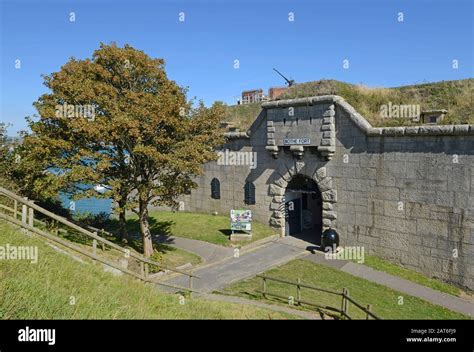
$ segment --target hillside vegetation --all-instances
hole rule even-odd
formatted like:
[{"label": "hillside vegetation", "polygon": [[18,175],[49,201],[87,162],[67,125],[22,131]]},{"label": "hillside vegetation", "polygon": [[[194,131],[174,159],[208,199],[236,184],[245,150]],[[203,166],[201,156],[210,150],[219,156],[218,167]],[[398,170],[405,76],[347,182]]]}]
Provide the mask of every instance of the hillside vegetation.
[{"label": "hillside vegetation", "polygon": [[[341,96],[374,126],[398,126],[415,124],[412,120],[399,118],[382,118],[379,113],[382,105],[394,104],[407,105],[420,105],[421,110],[444,109],[449,110],[442,124],[474,124],[474,78],[454,81],[445,81],[390,88],[372,88],[361,85],[356,85],[333,80],[324,80],[301,83],[289,88],[278,100],[332,94]],[[231,121],[243,130],[247,129],[258,115],[261,109],[259,104],[228,106],[225,121]]]},{"label": "hillside vegetation", "polygon": [[226,121],[233,122],[238,129],[244,130],[248,129],[259,114],[262,109],[261,108],[260,103],[251,103],[253,104],[238,105],[226,106],[226,110],[225,115],[223,120]]},{"label": "hillside vegetation", "polygon": [[18,246],[38,246],[38,261],[35,265],[26,260],[0,260],[0,319],[273,319],[292,318],[288,315],[269,311],[251,306],[215,302],[186,298],[183,303],[178,295],[162,293],[152,286],[124,276],[117,277],[102,270],[102,265],[82,264],[62,253],[57,252],[40,239],[23,235],[20,231],[0,221],[0,246],[4,247],[8,244]]}]

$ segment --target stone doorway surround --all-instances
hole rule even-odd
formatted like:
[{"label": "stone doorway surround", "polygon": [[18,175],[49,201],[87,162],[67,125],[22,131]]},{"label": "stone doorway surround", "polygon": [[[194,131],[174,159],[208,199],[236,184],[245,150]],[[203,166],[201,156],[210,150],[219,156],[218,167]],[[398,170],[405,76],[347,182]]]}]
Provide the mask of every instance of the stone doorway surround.
[{"label": "stone doorway surround", "polygon": [[311,175],[306,170],[304,161],[294,161],[287,163],[281,162],[277,170],[275,170],[275,176],[272,183],[269,186],[269,195],[273,198],[269,208],[272,212],[270,220],[270,225],[280,231],[281,238],[285,236],[285,204],[284,197],[288,183],[295,175],[300,174],[309,177],[315,181],[321,193],[322,201],[322,214],[323,230],[330,228],[336,228],[336,223],[337,215],[333,204],[337,202],[337,193],[332,178],[327,175],[327,170],[325,166],[318,167]]}]

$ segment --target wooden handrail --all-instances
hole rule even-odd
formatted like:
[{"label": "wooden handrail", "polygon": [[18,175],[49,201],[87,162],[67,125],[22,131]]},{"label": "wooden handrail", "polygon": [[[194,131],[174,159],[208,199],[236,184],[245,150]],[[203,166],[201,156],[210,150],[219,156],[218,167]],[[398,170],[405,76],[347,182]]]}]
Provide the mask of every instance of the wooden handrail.
[{"label": "wooden handrail", "polygon": [[347,295],[343,294],[343,296],[353,304],[359,308],[361,310],[367,314],[371,316],[375,319],[379,320],[381,319],[365,307],[360,304],[353,299]]},{"label": "wooden handrail", "polygon": [[144,263],[166,269],[178,273],[196,278],[200,278],[188,272],[173,268],[166,268],[161,264],[129,250],[124,248],[93,233],[77,225],[70,221],[47,210],[41,207],[29,200],[25,199],[2,187],[0,187],[0,193],[5,195],[10,198],[35,210],[42,214],[47,216],[83,234],[107,245],[110,247],[122,252]]},{"label": "wooden handrail", "polygon": [[[188,276],[199,279],[199,277],[189,272],[184,271],[161,264],[158,264],[159,266],[161,268]],[[86,227],[94,231],[103,233],[110,236],[113,236],[113,234],[103,229],[98,229],[92,226],[88,225]],[[150,260],[148,258],[144,257],[142,257],[144,260],[146,263],[153,265],[158,265],[152,263],[157,263],[151,260],[147,262],[145,260]]]},{"label": "wooden handrail", "polygon": [[[315,307],[333,311],[338,313],[342,313],[342,311],[340,309],[329,306],[325,306],[321,305],[311,302],[300,299],[294,299],[294,302],[300,303]],[[276,297],[285,300],[289,298],[275,293],[272,293],[266,292],[266,295]],[[259,293],[264,293],[261,291],[256,291]]]},{"label": "wooden handrail", "polygon": [[14,218],[4,214],[0,212],[0,219],[8,221],[14,224],[27,230],[35,233],[50,240],[60,244],[83,255],[102,263],[143,281],[167,287],[171,287],[177,289],[185,291],[196,292],[200,292],[194,289],[181,286],[164,283],[157,281],[152,280],[142,275],[140,275],[117,264],[87,251],[82,248],[77,246],[69,241],[65,240],[61,238],[50,234],[35,227],[30,226]]},{"label": "wooden handrail", "polygon": [[115,268],[135,277],[145,280],[145,278],[140,275],[133,272],[127,269],[119,267],[119,265],[115,263],[111,262],[106,259],[101,258],[77,246],[69,241],[65,240],[61,238],[50,234],[35,227],[30,226],[22,222],[0,212],[0,219],[12,222],[14,224],[26,229],[50,240],[60,244],[75,251],[80,253],[93,259]]},{"label": "wooden handrail", "polygon": [[[381,318],[374,314],[370,309],[363,306],[350,297],[348,289],[343,289],[342,293],[332,290],[322,288],[301,283],[300,281],[296,282],[285,280],[264,275],[258,275],[256,276],[263,279],[263,289],[262,293],[264,297],[268,296],[272,296],[283,299],[287,299],[288,298],[277,294],[268,292],[265,287],[267,287],[266,282],[268,280],[290,285],[295,286],[298,288],[297,292],[299,297],[294,301],[319,308],[331,310],[340,313],[342,317],[352,320],[348,313],[348,307],[347,302],[349,301],[366,314],[367,320],[370,315],[373,319],[381,320]],[[301,291],[298,289],[302,287],[318,291],[324,292],[342,297],[342,308],[340,309],[332,307],[319,305],[315,303],[305,301],[301,299]]]},{"label": "wooden handrail", "polygon": [[301,283],[289,281],[281,279],[269,277],[264,275],[257,275],[257,277],[263,278],[267,280],[288,284],[295,286],[298,286],[311,289],[320,291],[341,296],[342,294],[343,293],[327,289],[317,287]]}]

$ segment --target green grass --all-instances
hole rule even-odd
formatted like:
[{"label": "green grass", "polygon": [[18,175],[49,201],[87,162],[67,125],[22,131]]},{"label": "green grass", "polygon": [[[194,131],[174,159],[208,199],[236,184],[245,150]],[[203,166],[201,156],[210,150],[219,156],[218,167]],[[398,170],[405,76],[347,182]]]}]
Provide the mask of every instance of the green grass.
[{"label": "green grass", "polygon": [[[190,262],[193,266],[201,263],[201,258],[197,255],[169,245],[160,243],[154,243],[154,248],[155,252],[152,259],[167,267],[175,268]],[[59,231],[58,236],[74,243],[74,244],[87,250],[91,250],[93,239],[65,226],[61,226],[62,229],[68,231]],[[134,238],[129,240],[128,243],[123,243],[118,237],[105,234],[99,234],[104,238],[120,246],[138,254],[143,254],[141,238]],[[98,249],[98,254],[107,259],[118,262],[118,260],[123,258],[123,253],[109,247],[106,247],[105,252],[99,242],[97,249]],[[38,227],[48,232],[52,231],[47,227],[37,224]]]},{"label": "green grass", "polygon": [[[81,264],[64,254],[56,252],[41,239],[26,236],[0,220],[0,245],[37,246],[39,258],[37,265],[24,260],[0,260],[0,319],[7,319],[281,319],[292,318],[291,315],[269,311],[249,306],[187,298],[184,305],[180,304],[178,295],[161,293],[151,286],[125,276],[117,277],[103,271],[101,265]],[[75,305],[70,304],[73,296]]]},{"label": "green grass", "polygon": [[[150,213],[150,221],[151,231],[153,235],[162,234],[168,236],[174,235],[175,236],[199,240],[225,246],[236,246],[246,244],[276,234],[274,230],[268,226],[255,221],[252,223],[253,233],[252,240],[241,242],[231,242],[229,238],[230,232],[230,218],[226,216],[214,215],[199,213],[179,212],[155,211]],[[130,233],[139,233],[139,228],[136,216],[131,216],[128,220],[127,225]]]},{"label": "green grass", "polygon": [[260,103],[251,103],[253,104],[236,105],[230,106],[226,106],[226,111],[224,116],[223,121],[234,122],[235,126],[243,130],[248,129],[261,111]]},{"label": "green grass", "polygon": [[163,244],[159,244],[157,248],[160,248],[160,252],[165,253],[160,256],[161,262],[164,266],[175,268],[185,264],[190,263],[194,266],[201,263],[201,258],[197,255],[178,248]]},{"label": "green grass", "polygon": [[364,264],[372,268],[392,275],[397,276],[430,288],[434,289],[438,291],[457,296],[461,296],[465,293],[461,289],[453,285],[448,284],[436,279],[433,279],[415,271],[408,269],[387,261],[375,256],[365,256]]},{"label": "green grass", "polygon": [[[344,287],[348,289],[351,297],[364,306],[372,303],[372,311],[383,319],[469,319],[468,317],[422,300],[354,276],[332,268],[320,265],[304,260],[295,260],[266,272],[265,275],[295,282],[298,277],[304,283],[318,287],[335,290],[341,292]],[[253,299],[263,300],[262,295],[258,292],[262,290],[262,279],[255,277],[231,285],[224,290],[225,293]],[[326,293],[302,288],[302,299],[307,301],[338,308],[341,308],[341,297]],[[296,288],[288,285],[267,281],[267,290],[285,297],[291,296],[296,297]],[[365,319],[365,314],[352,305],[349,309],[349,314],[358,319]],[[289,304],[282,300],[272,299],[276,304]],[[398,305],[400,296],[403,297],[403,305]],[[302,306],[305,310],[310,308]]]},{"label": "green grass", "polygon": [[[474,79],[463,79],[465,80],[445,81],[437,82],[390,88],[375,88],[351,84],[334,80],[324,80],[307,82],[294,85],[277,99],[289,99],[320,95],[340,95],[374,126],[399,126],[416,124],[409,119],[387,118],[380,118],[380,107],[389,103],[407,105],[415,104],[420,105],[421,110],[440,109],[447,109],[448,113],[443,121],[444,124],[474,124],[474,117],[471,111],[474,111],[474,101],[473,97],[474,85]],[[243,130],[248,128],[258,115],[261,110],[259,104],[229,106],[224,120],[233,122]]]}]

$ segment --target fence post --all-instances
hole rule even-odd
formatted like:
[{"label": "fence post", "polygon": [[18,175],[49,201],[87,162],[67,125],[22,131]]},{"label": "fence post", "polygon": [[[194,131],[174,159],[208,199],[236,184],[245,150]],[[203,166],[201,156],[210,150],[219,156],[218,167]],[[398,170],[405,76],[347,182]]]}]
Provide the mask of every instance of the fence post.
[{"label": "fence post", "polygon": [[[26,204],[22,204],[22,217],[21,221],[23,224],[27,224],[28,220],[28,208]],[[29,235],[28,230],[24,229],[23,228],[23,232],[25,235]],[[26,200],[27,200],[26,196],[25,199]]]},{"label": "fence post", "polygon": [[266,298],[266,278],[264,277],[262,277],[263,281],[263,297]]},{"label": "fence post", "polygon": [[370,312],[371,312],[371,306],[372,308],[371,304],[368,304],[367,307],[367,309],[368,312],[367,312],[366,320],[369,320],[369,313],[367,313]]},{"label": "fence post", "polygon": [[28,222],[29,226],[34,227],[34,210],[33,208],[29,208],[29,212],[28,216],[29,214]]},{"label": "fence post", "polygon": [[[93,245],[94,255],[98,254],[97,253],[97,245],[98,243],[96,239],[93,239]],[[93,234],[97,236],[97,232],[93,232]]]},{"label": "fence post", "polygon": [[[104,238],[105,238],[105,233],[104,229],[101,229],[101,237]],[[101,242],[102,250],[103,251],[105,252],[105,243],[103,242]]]},{"label": "fence post", "polygon": [[[348,317],[349,314],[349,301],[347,298],[345,301],[345,312]],[[349,291],[348,289],[344,289],[346,290],[346,297],[349,297]]]},{"label": "fence post", "polygon": [[19,219],[17,218],[18,212],[18,201],[16,200],[14,200],[14,216],[15,220]]},{"label": "fence post", "polygon": [[[190,298],[192,298],[193,280],[193,276],[191,275],[189,275],[189,286],[190,292],[189,290]],[[192,273],[193,272],[189,273],[192,274]]]},{"label": "fence post", "polygon": [[145,263],[144,266],[144,274],[145,278],[147,278],[149,273],[149,267],[148,263]]},{"label": "fence post", "polygon": [[343,319],[346,319],[346,317],[344,313],[346,312],[346,300],[345,298],[346,288],[343,288],[342,291],[342,295],[341,293],[342,298],[341,309],[341,315]]},{"label": "fence post", "polygon": [[301,305],[300,300],[301,302],[301,289],[300,285],[301,281],[300,278],[297,278],[297,297],[298,305]]},{"label": "fence post", "polygon": [[24,203],[22,206],[22,220],[21,220],[23,224],[26,224],[27,222],[27,217],[28,209],[26,205]]},{"label": "fence post", "polygon": [[97,254],[97,240],[95,239],[93,239],[92,246],[93,255],[96,256]]}]

